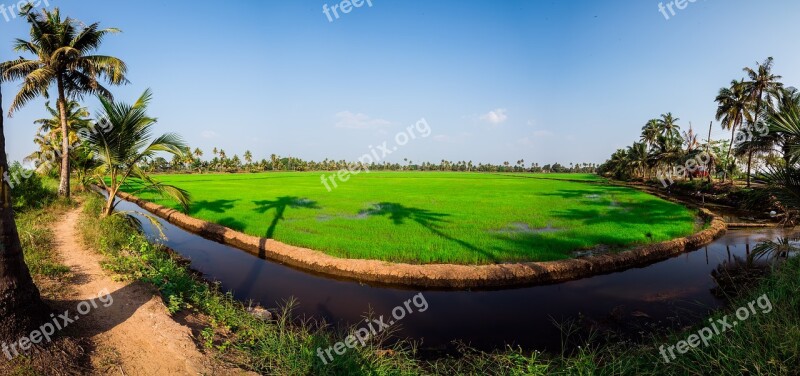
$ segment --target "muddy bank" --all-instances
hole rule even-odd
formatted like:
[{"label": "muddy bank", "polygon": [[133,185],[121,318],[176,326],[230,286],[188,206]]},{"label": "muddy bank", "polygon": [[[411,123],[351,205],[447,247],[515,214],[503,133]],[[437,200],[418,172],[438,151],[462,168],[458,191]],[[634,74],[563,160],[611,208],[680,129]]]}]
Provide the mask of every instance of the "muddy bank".
[{"label": "muddy bank", "polygon": [[414,288],[455,289],[486,288],[497,288],[557,283],[624,270],[628,268],[648,265],[706,245],[723,235],[727,228],[722,218],[705,209],[700,209],[700,216],[710,223],[709,227],[691,236],[639,247],[620,253],[557,261],[486,265],[464,265],[442,264],[416,265],[372,260],[344,259],[333,257],[318,251],[289,245],[270,239],[261,238],[241,233],[219,225],[190,217],[176,210],[164,207],[121,192],[118,197],[136,204],[159,217],[183,229],[217,242],[237,247],[260,257],[280,262],[299,269],[330,276],[363,282]]}]

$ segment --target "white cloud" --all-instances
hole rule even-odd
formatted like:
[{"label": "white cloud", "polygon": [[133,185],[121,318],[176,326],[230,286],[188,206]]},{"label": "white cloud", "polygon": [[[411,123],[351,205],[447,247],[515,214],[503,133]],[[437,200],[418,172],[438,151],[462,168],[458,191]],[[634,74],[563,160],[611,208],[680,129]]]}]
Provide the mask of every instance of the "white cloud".
[{"label": "white cloud", "polygon": [[206,131],[201,132],[201,137],[205,139],[212,139],[217,138],[218,134],[215,132],[206,130]]},{"label": "white cloud", "polygon": [[383,119],[374,119],[367,115],[362,113],[353,113],[349,111],[343,111],[336,114],[335,117],[337,121],[335,125],[337,128],[356,129],[371,129],[383,127],[391,125],[391,122]]},{"label": "white cloud", "polygon": [[503,108],[500,108],[493,110],[484,115],[480,116],[480,120],[487,122],[493,125],[498,125],[504,122],[508,119],[507,110]]},{"label": "white cloud", "polygon": [[541,138],[550,136],[554,135],[554,133],[550,131],[546,130],[538,130],[533,132],[533,136],[537,138]]}]

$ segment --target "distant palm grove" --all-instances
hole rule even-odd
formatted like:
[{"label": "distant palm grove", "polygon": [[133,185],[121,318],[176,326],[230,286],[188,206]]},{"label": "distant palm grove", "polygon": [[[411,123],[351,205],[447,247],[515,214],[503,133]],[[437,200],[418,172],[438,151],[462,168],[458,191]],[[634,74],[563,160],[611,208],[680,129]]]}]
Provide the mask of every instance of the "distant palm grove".
[{"label": "distant palm grove", "polygon": [[[524,159],[501,164],[475,163],[471,161],[449,161],[443,160],[437,163],[426,162],[418,163],[406,159],[401,163],[364,164],[360,162],[326,159],[322,161],[309,161],[295,157],[287,157],[271,154],[268,159],[255,160],[252,151],[246,150],[241,157],[237,154],[231,155],[221,148],[212,148],[210,159],[205,159],[206,152],[198,148],[185,147],[169,159],[159,156],[143,159],[138,165],[147,172],[191,173],[232,173],[278,171],[334,171],[348,168],[381,171],[433,171],[498,172],[567,173],[596,173],[598,165],[594,163],[571,163],[564,165],[557,163],[541,165],[537,163],[526,165]],[[53,119],[43,119],[36,122],[41,125],[35,141],[39,149],[27,157],[26,161],[33,162],[42,167],[38,169],[40,173],[56,174],[60,166],[41,165],[36,162],[44,160],[43,156],[53,154],[60,146],[60,127],[51,126],[59,121],[59,116],[55,113]],[[88,110],[80,107],[77,102],[70,102],[67,107],[68,122],[76,127],[76,131],[91,122],[81,114],[88,114]],[[85,174],[84,168],[93,166],[87,159],[91,155],[82,153],[80,149],[76,149],[71,156],[73,163],[81,176]]]},{"label": "distant palm grove", "polygon": [[780,187],[784,193],[795,186],[788,177],[798,175],[800,151],[800,91],[793,87],[788,87],[779,81],[782,77],[773,73],[773,60],[771,56],[753,68],[744,68],[744,77],[734,81],[721,89],[714,100],[717,105],[716,118],[722,128],[731,132],[730,140],[711,140],[713,121],[707,130],[704,125],[683,127],[679,123],[680,119],[671,113],[667,113],[646,122],[642,128],[640,138],[626,149],[619,149],[597,170],[601,174],[623,180],[657,180],[669,186],[677,180],[699,180],[711,183],[716,179],[720,183],[742,181],[748,188],[756,180],[769,186]]}]

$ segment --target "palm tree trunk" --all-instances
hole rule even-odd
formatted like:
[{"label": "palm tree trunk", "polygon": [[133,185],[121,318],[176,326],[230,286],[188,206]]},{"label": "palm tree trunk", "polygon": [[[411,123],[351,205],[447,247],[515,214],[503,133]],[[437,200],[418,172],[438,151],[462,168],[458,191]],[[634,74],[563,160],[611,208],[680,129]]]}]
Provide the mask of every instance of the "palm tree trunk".
[{"label": "palm tree trunk", "polygon": [[69,131],[67,119],[66,101],[63,81],[60,76],[57,81],[59,98],[58,99],[58,105],[61,119],[62,139],[62,158],[59,189],[58,194],[64,197],[70,198],[70,152]]},{"label": "palm tree trunk", "polygon": [[752,147],[749,153],[748,159],[747,176],[747,187],[750,188],[751,184],[751,166],[752,162],[753,152]]},{"label": "palm tree trunk", "polygon": [[[11,198],[11,188],[6,180],[1,180],[0,185],[0,317],[2,321],[0,325],[0,342],[10,343],[18,340],[23,336],[29,333],[38,324],[44,322],[49,312],[48,307],[42,302],[38,288],[34,284],[24,260],[22,248],[15,222]],[[8,169],[8,163],[5,151],[5,142],[3,124],[3,116],[0,115],[0,176],[4,176]],[[2,102],[2,94],[0,93],[0,108]]]},{"label": "palm tree trunk", "polygon": [[[730,144],[728,153],[727,160],[729,164],[735,163],[735,159],[732,163],[731,159],[732,149],[735,139],[735,131],[737,126],[736,122],[732,127],[732,136]],[[726,166],[726,168],[731,172],[730,176],[730,180],[732,184],[733,182],[733,178],[732,169],[730,165]],[[723,182],[724,184],[724,180],[723,178]]]},{"label": "palm tree trunk", "polygon": [[[761,97],[763,92],[759,91],[758,95],[756,98],[756,104],[753,122],[752,124],[754,130],[757,125],[760,112],[761,102]],[[752,143],[749,148],[748,162],[747,169],[747,183],[746,185],[749,189],[751,186],[751,170],[752,158],[753,154]]]},{"label": "palm tree trunk", "polygon": [[111,182],[111,186],[107,189],[108,196],[107,201],[104,207],[103,213],[103,217],[107,217],[113,214],[115,204],[116,196],[120,188],[117,184],[117,180],[116,175],[112,170]]},{"label": "palm tree trunk", "polygon": [[107,217],[113,214],[114,204],[116,196],[116,192],[117,191],[113,190],[108,192],[109,194],[107,201],[104,207],[103,213],[103,217]]}]

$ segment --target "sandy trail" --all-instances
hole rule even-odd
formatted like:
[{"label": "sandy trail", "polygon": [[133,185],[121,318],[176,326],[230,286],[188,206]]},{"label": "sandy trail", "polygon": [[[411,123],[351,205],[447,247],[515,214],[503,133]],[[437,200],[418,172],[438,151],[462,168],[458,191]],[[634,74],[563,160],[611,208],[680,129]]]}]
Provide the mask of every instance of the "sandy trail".
[{"label": "sandy trail", "polygon": [[[101,267],[102,256],[84,247],[77,229],[81,208],[69,212],[56,226],[55,231],[57,249],[65,265],[69,266],[75,275],[68,302],[63,302],[61,309],[70,311],[69,316],[78,319],[68,328],[76,336],[89,338],[95,345],[91,355],[93,367],[98,374],[139,375],[186,375],[239,374],[243,373],[222,367],[214,360],[200,352],[191,337],[191,329],[178,323],[171,318],[164,304],[153,287],[140,283],[115,281]],[[94,298],[98,306],[86,315],[79,315],[78,304]],[[106,290],[111,294],[111,299],[99,300],[99,292]]]}]

